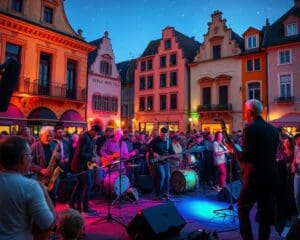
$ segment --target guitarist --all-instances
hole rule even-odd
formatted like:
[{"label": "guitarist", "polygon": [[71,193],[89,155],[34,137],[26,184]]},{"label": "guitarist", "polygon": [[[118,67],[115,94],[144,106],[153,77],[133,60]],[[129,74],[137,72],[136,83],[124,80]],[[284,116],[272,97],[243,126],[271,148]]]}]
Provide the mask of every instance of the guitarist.
[{"label": "guitarist", "polygon": [[165,127],[161,127],[159,136],[155,138],[148,144],[147,163],[150,172],[153,178],[154,182],[156,196],[158,200],[163,200],[163,198],[167,196],[170,178],[170,168],[168,160],[163,158],[169,155],[176,153],[173,148],[172,143],[169,137],[169,130]]},{"label": "guitarist", "polygon": [[[117,129],[114,134],[112,138],[108,139],[103,145],[100,150],[100,153],[102,157],[102,165],[106,166],[104,165],[110,164],[121,159],[129,159],[130,153],[129,155],[127,144],[123,141],[122,140],[123,132],[121,129]],[[115,164],[111,169],[113,171],[118,171],[120,167],[119,164]],[[123,163],[121,167],[123,175],[126,172],[124,164]]]}]

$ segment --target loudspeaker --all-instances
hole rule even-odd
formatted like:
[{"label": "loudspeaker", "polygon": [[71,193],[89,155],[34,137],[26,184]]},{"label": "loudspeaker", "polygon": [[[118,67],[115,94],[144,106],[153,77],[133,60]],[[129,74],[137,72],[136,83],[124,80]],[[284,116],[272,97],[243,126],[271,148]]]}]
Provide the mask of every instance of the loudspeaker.
[{"label": "loudspeaker", "polygon": [[142,192],[152,192],[153,188],[153,184],[152,179],[150,175],[138,175],[137,178],[137,183],[138,187],[141,191]]},{"label": "loudspeaker", "polygon": [[297,218],[293,223],[289,230],[289,231],[286,236],[286,240],[293,240],[300,239],[300,219]]},{"label": "loudspeaker", "polygon": [[181,230],[186,224],[186,222],[172,202],[162,204],[152,207],[146,208],[137,213],[137,215],[131,220],[127,226],[127,233],[134,239],[157,239],[157,238],[161,239],[178,234]]},{"label": "loudspeaker", "polygon": [[241,183],[238,179],[237,181],[232,182],[232,190],[230,184],[226,184],[226,186],[216,195],[219,200],[227,202],[230,202],[230,197],[232,197],[232,203],[238,202],[237,201],[240,195],[241,187]]},{"label": "loudspeaker", "polygon": [[16,61],[13,59],[9,58],[6,62],[0,65],[0,70],[1,70],[5,69],[3,73],[1,73],[2,77],[0,83],[0,112],[4,112],[7,111],[10,101],[11,97],[16,86],[19,78],[20,68],[20,64]]}]

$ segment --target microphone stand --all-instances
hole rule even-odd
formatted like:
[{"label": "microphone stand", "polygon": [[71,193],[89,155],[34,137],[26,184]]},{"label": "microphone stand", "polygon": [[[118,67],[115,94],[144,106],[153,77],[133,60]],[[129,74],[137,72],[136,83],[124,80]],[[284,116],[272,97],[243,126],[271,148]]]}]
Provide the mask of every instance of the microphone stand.
[{"label": "microphone stand", "polygon": [[107,210],[108,208],[107,216],[103,218],[97,220],[91,223],[91,225],[94,225],[98,223],[100,224],[108,222],[114,222],[118,223],[125,228],[126,228],[126,225],[117,219],[113,217],[112,217],[110,209],[111,209],[111,193],[112,195],[111,188],[111,167],[115,164],[109,164],[107,165],[108,169],[108,179],[109,177],[108,187],[109,191],[108,195],[108,199]]}]

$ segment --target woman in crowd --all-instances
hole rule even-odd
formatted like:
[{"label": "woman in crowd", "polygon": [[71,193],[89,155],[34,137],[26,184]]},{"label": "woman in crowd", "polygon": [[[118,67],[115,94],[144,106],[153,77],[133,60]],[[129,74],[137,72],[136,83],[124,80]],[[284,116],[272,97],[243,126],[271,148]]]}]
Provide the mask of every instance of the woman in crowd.
[{"label": "woman in crowd", "polygon": [[219,192],[226,184],[226,155],[228,152],[228,151],[227,147],[223,144],[223,134],[221,131],[217,131],[215,134],[215,138],[213,144],[214,166],[215,165],[217,168],[218,172],[217,185],[215,186],[215,190]]}]

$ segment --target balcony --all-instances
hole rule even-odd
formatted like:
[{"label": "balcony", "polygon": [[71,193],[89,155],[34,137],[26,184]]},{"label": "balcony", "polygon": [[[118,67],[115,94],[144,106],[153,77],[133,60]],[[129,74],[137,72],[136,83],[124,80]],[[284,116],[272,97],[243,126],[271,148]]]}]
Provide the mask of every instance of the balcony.
[{"label": "balcony", "polygon": [[25,79],[24,80],[24,84],[23,89],[19,89],[19,92],[28,94],[34,96],[44,96],[53,98],[68,99],[78,101],[86,101],[87,97],[86,90],[85,88],[69,89],[66,84],[58,83],[52,83],[45,85],[40,84],[38,80],[30,81],[31,80],[27,78]]},{"label": "balcony", "polygon": [[293,104],[295,100],[294,97],[295,96],[289,96],[287,97],[278,97],[274,99],[274,102],[280,104]]},{"label": "balcony", "polygon": [[198,105],[197,110],[199,112],[203,112],[220,111],[232,111],[232,104],[230,103],[226,103],[228,104],[210,104],[202,105]]}]

